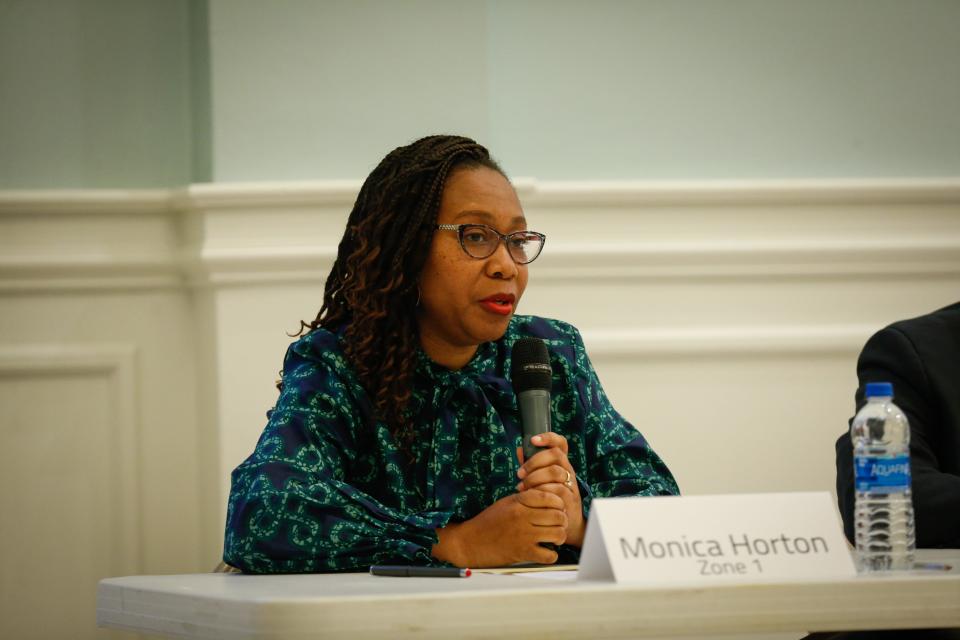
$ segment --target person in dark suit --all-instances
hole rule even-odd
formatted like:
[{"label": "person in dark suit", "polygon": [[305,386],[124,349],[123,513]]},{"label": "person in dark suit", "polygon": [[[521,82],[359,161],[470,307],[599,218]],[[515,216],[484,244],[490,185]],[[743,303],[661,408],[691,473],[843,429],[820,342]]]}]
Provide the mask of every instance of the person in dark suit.
[{"label": "person in dark suit", "polygon": [[[885,381],[893,383],[894,401],[909,419],[912,486],[918,548],[960,548],[960,302],[926,315],[894,323],[872,336],[865,345],[857,364],[859,387],[856,393],[857,411],[865,404],[865,383]],[[849,433],[845,433],[836,442],[837,494],[846,536],[853,542],[854,528],[854,484],[852,443]]]},{"label": "person in dark suit", "polygon": [[[855,396],[857,412],[866,404],[865,387],[868,382],[892,382],[895,402],[909,419],[911,437],[910,450],[917,547],[926,548],[960,548],[960,301],[930,314],[894,323],[873,335],[864,346],[857,363],[859,386]],[[854,482],[852,441],[848,431],[836,441],[837,495],[846,537],[854,542]],[[912,629],[907,630],[813,633],[803,640],[960,640],[960,629]]]}]

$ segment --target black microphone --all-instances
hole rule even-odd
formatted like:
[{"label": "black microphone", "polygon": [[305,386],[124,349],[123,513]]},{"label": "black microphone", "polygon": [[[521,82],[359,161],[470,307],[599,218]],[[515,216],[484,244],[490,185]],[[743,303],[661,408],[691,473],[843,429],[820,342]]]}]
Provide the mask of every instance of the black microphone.
[{"label": "black microphone", "polygon": [[543,340],[536,338],[522,338],[515,343],[512,350],[511,375],[521,414],[523,437],[523,448],[524,460],[528,459],[545,447],[534,446],[529,440],[534,436],[551,430],[550,399],[552,370],[550,364],[548,350]]}]

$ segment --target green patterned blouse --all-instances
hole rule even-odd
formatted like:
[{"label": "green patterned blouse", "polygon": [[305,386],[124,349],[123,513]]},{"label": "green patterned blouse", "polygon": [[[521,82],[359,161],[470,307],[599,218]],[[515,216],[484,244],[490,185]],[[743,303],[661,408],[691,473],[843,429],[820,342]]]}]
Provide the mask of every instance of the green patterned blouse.
[{"label": "green patterned blouse", "polygon": [[[319,328],[290,345],[284,361],[283,389],[253,454],[234,470],[228,506],[224,561],[249,573],[364,571],[372,564],[444,564],[429,554],[437,539],[434,529],[472,518],[499,499],[514,492],[519,465],[515,451],[521,445],[522,427],[510,377],[510,353],[517,339],[536,336],[547,343],[553,371],[552,429],[568,439],[570,461],[576,472],[586,516],[593,497],[678,494],[678,488],[670,472],[639,432],[614,410],[601,387],[577,330],[567,323],[530,316],[515,316],[502,339],[481,345],[472,360],[460,370],[447,370],[419,351],[410,409],[417,432],[411,456],[400,452],[386,425],[373,419],[371,402],[342,353],[338,335]],[[576,561],[576,550],[565,549],[560,561]]]}]

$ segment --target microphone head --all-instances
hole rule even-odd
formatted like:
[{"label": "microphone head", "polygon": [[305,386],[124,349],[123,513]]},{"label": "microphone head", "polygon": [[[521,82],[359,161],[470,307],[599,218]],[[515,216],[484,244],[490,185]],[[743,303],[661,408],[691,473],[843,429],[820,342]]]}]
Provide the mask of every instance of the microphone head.
[{"label": "microphone head", "polygon": [[545,343],[540,338],[522,338],[515,343],[512,349],[511,375],[515,393],[531,390],[542,390],[550,392],[552,371],[549,359],[549,354]]}]

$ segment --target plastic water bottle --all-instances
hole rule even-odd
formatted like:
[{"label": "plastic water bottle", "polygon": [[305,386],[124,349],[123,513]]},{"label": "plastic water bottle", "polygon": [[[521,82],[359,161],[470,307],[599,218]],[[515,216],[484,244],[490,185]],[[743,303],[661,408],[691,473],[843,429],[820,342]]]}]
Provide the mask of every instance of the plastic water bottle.
[{"label": "plastic water bottle", "polygon": [[910,431],[908,421],[902,410],[893,403],[893,385],[887,382],[867,383],[865,392],[867,403],[856,415],[851,426],[854,455],[855,495],[855,539],[858,570],[862,572],[910,569],[913,565],[915,546],[914,516],[912,502],[909,450]]}]

